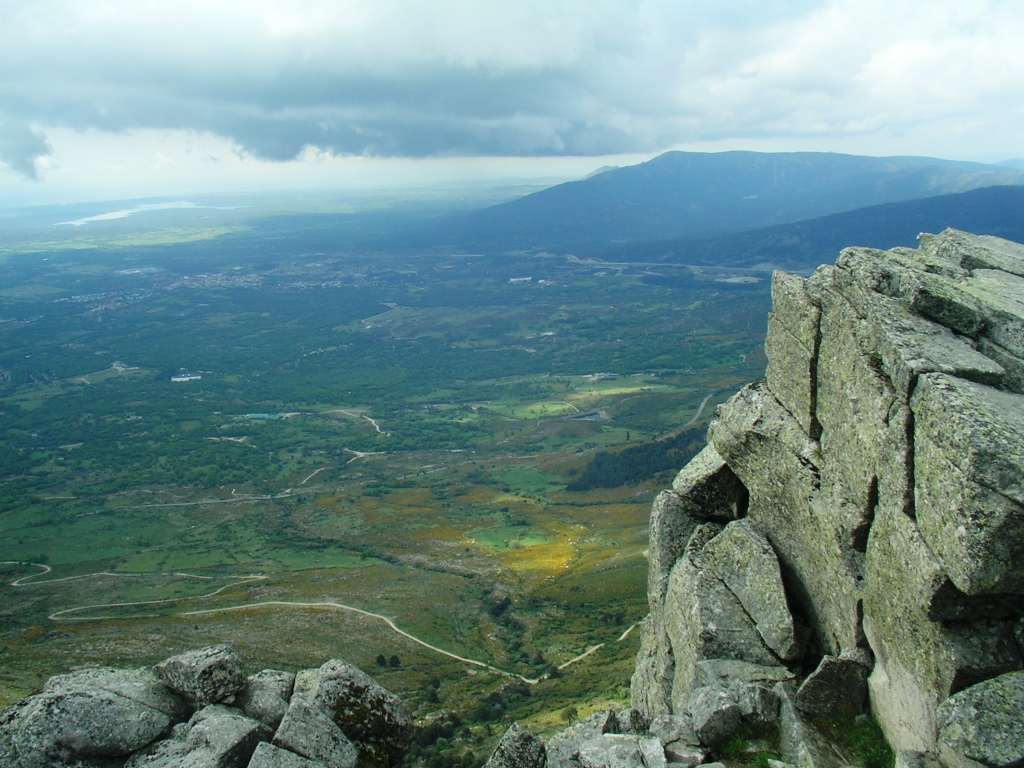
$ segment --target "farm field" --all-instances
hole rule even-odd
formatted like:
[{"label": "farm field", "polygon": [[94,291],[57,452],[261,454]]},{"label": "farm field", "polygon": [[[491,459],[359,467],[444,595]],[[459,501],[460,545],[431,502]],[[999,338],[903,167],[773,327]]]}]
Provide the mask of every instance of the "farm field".
[{"label": "farm field", "polygon": [[[341,655],[407,698],[421,722],[458,719],[455,740],[423,747],[480,759],[511,717],[545,732],[564,725],[562,712],[626,700],[638,636],[628,630],[646,614],[646,525],[651,500],[680,467],[657,470],[616,487],[566,490],[600,451],[614,455],[707,423],[715,405],[764,372],[763,341],[769,281],[727,282],[736,272],[671,266],[606,267],[560,255],[401,255],[336,252],[305,242],[299,229],[282,241],[278,223],[270,235],[256,226],[99,247],[10,250],[0,269],[0,707],[37,688],[47,676],[86,664],[151,663],[185,648],[230,640],[251,666],[305,667]],[[377,666],[379,656],[399,658],[398,666]]]}]

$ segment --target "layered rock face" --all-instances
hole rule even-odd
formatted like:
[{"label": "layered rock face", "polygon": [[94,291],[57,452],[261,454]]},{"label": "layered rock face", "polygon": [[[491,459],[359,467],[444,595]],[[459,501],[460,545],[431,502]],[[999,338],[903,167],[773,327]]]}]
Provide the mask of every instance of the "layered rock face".
[{"label": "layered rock face", "polygon": [[51,678],[42,692],[0,712],[0,766],[7,768],[274,768],[387,768],[398,764],[413,739],[412,722],[399,699],[355,667],[337,659],[298,674],[268,669],[247,677],[236,654],[228,646],[214,646],[173,657],[152,668],[135,670],[87,669]]},{"label": "layered rock face", "polygon": [[1024,245],[949,229],[938,236],[922,235],[918,249],[847,249],[808,279],[776,271],[765,347],[768,359],[766,380],[749,385],[716,411],[705,449],[654,502],[650,526],[649,616],[645,620],[632,688],[633,707],[649,720],[662,715],[687,718],[704,746],[759,724],[781,725],[788,759],[800,764],[809,749],[843,762],[815,730],[814,718],[851,718],[870,711],[904,760],[937,758],[952,765],[1024,766],[1024,687],[1024,263]]}]

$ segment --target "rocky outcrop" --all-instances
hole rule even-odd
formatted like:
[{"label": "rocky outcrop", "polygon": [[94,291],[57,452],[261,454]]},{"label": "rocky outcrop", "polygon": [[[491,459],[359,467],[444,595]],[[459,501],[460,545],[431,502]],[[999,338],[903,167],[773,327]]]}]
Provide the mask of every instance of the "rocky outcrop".
[{"label": "rocky outcrop", "polygon": [[292,673],[267,669],[247,678],[236,654],[226,645],[182,653],[152,668],[134,670],[88,669],[50,678],[42,692],[0,712],[0,764],[6,768],[71,768],[75,766],[124,766],[128,768],[303,768],[354,768],[358,765],[386,768],[397,765],[412,741],[412,722],[399,699],[356,668],[337,658],[306,674],[301,692]]},{"label": "rocky outcrop", "polygon": [[545,768],[547,762],[546,749],[541,740],[517,724],[513,724],[504,735],[486,763],[484,768]]},{"label": "rocky outcrop", "polygon": [[816,726],[817,718],[839,721],[871,713],[907,765],[1022,766],[1024,613],[1024,245],[948,230],[938,236],[921,235],[919,249],[849,249],[809,278],[775,272],[765,348],[768,359],[766,380],[749,385],[717,410],[708,432],[708,446],[655,502],[650,521],[649,617],[644,621],[632,689],[632,706],[664,730],[666,721],[680,724],[692,749],[705,750],[737,734],[777,729],[786,759],[797,765],[846,765],[855,759]]}]

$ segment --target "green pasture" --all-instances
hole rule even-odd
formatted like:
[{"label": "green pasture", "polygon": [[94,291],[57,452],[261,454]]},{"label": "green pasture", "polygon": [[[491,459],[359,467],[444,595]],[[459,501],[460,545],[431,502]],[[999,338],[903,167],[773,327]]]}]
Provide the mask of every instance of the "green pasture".
[{"label": "green pasture", "polygon": [[497,551],[526,548],[556,541],[554,537],[536,528],[528,526],[494,526],[470,531],[469,535],[478,545]]}]

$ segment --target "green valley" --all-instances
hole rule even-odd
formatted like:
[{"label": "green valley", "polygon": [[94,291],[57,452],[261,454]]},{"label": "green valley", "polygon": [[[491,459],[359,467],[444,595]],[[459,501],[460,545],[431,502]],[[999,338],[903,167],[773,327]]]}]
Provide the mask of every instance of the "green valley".
[{"label": "green valley", "polygon": [[458,744],[481,755],[506,715],[547,730],[563,724],[561,711],[626,699],[637,637],[628,630],[647,612],[645,542],[649,502],[679,467],[670,462],[602,487],[568,490],[594,458],[649,445],[696,418],[685,442],[698,446],[714,405],[763,371],[763,324],[769,301],[766,274],[674,266],[609,266],[556,255],[370,254],[303,248],[300,230],[285,245],[256,227],[190,243],[13,253],[0,266],[0,533],[3,582],[0,615],[0,704],[15,700],[55,673],[83,664],[151,662],[177,649],[230,639],[253,666],[274,661],[299,667],[337,655],[370,670],[379,656],[400,658],[378,674],[429,722],[446,712],[460,722]]}]

